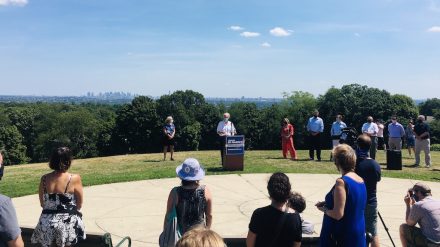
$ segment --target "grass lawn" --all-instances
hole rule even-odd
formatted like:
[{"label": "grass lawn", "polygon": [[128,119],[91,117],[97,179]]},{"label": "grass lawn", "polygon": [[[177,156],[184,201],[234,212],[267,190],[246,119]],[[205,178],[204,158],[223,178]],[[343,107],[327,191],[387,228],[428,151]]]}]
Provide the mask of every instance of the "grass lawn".
[{"label": "grass lawn", "polygon": [[[238,172],[231,172],[223,171],[220,164],[220,155],[218,151],[176,152],[174,161],[162,161],[162,153],[149,154],[127,155],[76,160],[72,164],[71,172],[81,174],[84,186],[139,180],[175,177],[175,167],[188,157],[197,158],[205,167],[208,175],[235,173],[271,173],[277,171],[288,173],[313,173],[317,174],[338,173],[332,162],[328,161],[330,150],[322,151],[323,162],[317,162],[306,160],[309,151],[299,150],[297,155],[304,160],[294,161],[282,159],[281,151],[247,151],[245,155],[245,170]],[[11,197],[15,197],[37,193],[37,189],[40,177],[44,174],[51,171],[46,163],[12,166],[5,167],[5,175],[0,184],[0,193]],[[404,149],[403,156],[404,167],[402,171],[387,171],[385,163],[385,155],[383,151],[378,151],[377,158],[382,165],[384,177],[405,178],[419,180],[424,180],[440,182],[440,152],[431,152],[433,164],[430,169],[424,168],[422,163],[420,168],[405,167],[413,164],[414,160],[408,156],[408,153]],[[422,162],[424,157],[422,154]]]}]

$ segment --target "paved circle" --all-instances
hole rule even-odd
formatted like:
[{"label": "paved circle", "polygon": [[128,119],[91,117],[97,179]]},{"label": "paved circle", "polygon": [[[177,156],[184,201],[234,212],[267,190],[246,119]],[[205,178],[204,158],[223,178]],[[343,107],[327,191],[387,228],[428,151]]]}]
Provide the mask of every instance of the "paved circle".
[{"label": "paved circle", "polygon": [[[126,235],[133,237],[133,247],[142,246],[157,246],[157,240],[162,228],[167,197],[171,188],[179,185],[180,179],[172,178],[111,184],[88,187],[84,189],[85,196],[83,212],[87,232],[110,232],[115,241]],[[213,229],[223,236],[237,236],[246,237],[250,217],[254,209],[270,204],[266,188],[269,174],[232,174],[229,175],[206,176],[202,183],[210,187],[213,195]],[[383,178],[378,187],[378,193],[379,209],[392,236],[395,243],[400,246],[398,234],[399,225],[404,221],[405,213],[405,207],[403,197],[407,189],[413,185],[416,181],[401,179]],[[289,174],[294,191],[300,191],[307,201],[307,207],[303,215],[304,218],[315,223],[315,230],[319,233],[322,220],[322,213],[313,206],[316,202],[324,199],[325,195],[333,185],[338,175],[334,174]],[[13,199],[21,225],[35,227],[41,211],[37,194]],[[382,246],[392,246],[380,220],[378,224],[380,239]],[[440,196],[440,183],[426,182],[431,187],[434,197]]]}]

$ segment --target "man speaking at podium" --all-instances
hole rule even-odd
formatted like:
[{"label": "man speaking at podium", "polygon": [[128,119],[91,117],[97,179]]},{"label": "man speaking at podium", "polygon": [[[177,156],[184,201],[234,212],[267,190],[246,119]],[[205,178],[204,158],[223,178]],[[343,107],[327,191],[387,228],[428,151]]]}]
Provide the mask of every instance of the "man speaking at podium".
[{"label": "man speaking at podium", "polygon": [[233,123],[229,121],[230,117],[230,114],[226,112],[226,113],[223,114],[223,120],[218,123],[217,129],[217,133],[219,136],[220,147],[222,164],[223,164],[223,160],[224,150],[226,140],[226,136],[232,136],[236,134],[236,130]]}]

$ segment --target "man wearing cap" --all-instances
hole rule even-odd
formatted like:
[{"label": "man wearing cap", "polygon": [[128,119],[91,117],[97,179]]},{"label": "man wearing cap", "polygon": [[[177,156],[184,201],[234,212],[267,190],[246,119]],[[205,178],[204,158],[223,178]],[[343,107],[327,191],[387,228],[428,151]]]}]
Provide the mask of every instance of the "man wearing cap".
[{"label": "man wearing cap", "polygon": [[[0,247],[23,247],[24,245],[21,235],[21,231],[18,225],[18,223],[15,210],[13,206],[12,202],[10,198],[0,194]],[[0,180],[3,175],[3,158],[0,152]]]},{"label": "man wearing cap", "polygon": [[420,154],[422,150],[424,151],[425,155],[425,164],[428,169],[431,165],[430,146],[430,137],[429,130],[430,132],[429,126],[428,124],[424,122],[425,118],[425,116],[421,115],[419,115],[417,119],[416,125],[414,127],[414,131],[416,139],[415,142],[415,162],[414,167],[418,167],[420,163]]},{"label": "man wearing cap", "polygon": [[307,130],[309,133],[309,156],[310,160],[314,160],[314,150],[316,150],[317,160],[317,161],[321,161],[321,145],[320,138],[321,134],[324,130],[324,124],[322,118],[319,117],[319,111],[315,110],[313,114],[314,116],[308,119]]},{"label": "man wearing cap", "polygon": [[[436,200],[432,198],[431,190],[426,184],[420,183],[416,183],[407,193],[404,199],[406,206],[406,224],[402,224],[399,231],[402,244],[403,247],[410,246],[440,246],[440,200]],[[420,228],[416,227],[415,224],[419,224]]]},{"label": "man wearing cap", "polygon": [[400,151],[402,146],[402,139],[405,135],[405,131],[403,126],[399,123],[397,121],[397,117],[393,115],[391,119],[392,121],[388,126],[389,139],[388,141],[389,149],[393,150],[397,150]]},{"label": "man wearing cap", "polygon": [[371,138],[370,157],[373,159],[375,159],[377,148],[378,138],[377,140],[377,135],[379,131],[379,129],[376,123],[373,122],[373,118],[372,116],[368,116],[367,119],[367,123],[364,123],[362,127],[362,133],[367,134]]},{"label": "man wearing cap", "polygon": [[226,112],[226,113],[223,114],[223,120],[218,123],[217,129],[217,133],[219,136],[220,146],[222,165],[223,163],[225,142],[226,140],[226,136],[232,136],[236,134],[236,130],[233,123],[229,121],[230,117],[230,114]]}]

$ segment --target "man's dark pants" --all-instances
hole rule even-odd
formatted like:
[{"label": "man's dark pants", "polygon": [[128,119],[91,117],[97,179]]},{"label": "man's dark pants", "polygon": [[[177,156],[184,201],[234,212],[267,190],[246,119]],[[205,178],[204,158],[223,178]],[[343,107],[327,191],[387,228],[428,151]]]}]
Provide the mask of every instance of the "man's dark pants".
[{"label": "man's dark pants", "polygon": [[310,159],[314,159],[314,150],[316,150],[317,158],[317,160],[321,160],[321,147],[320,134],[314,135],[310,134],[309,137],[309,155]]},{"label": "man's dark pants", "polygon": [[219,141],[221,156],[221,164],[223,165],[224,154],[225,150],[224,151],[226,142],[226,136],[219,136]]}]

